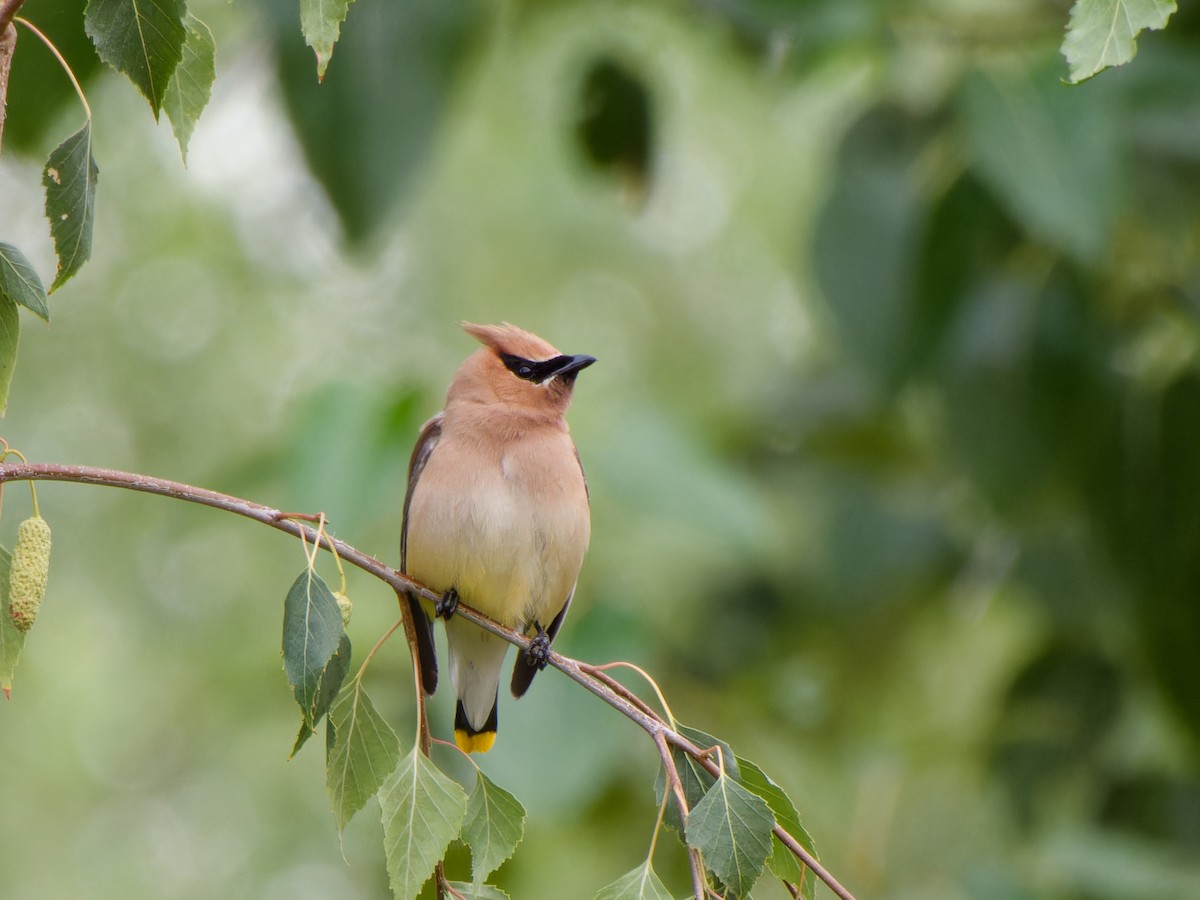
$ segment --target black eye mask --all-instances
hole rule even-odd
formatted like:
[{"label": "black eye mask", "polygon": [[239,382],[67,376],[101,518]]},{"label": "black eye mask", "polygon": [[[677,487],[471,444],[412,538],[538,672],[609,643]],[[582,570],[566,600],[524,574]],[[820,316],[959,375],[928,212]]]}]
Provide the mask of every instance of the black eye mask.
[{"label": "black eye mask", "polygon": [[567,380],[573,380],[577,372],[596,361],[593,357],[560,355],[544,361],[533,361],[511,354],[500,354],[500,358],[508,370],[521,379],[540,384],[544,383],[553,377],[560,376]]}]

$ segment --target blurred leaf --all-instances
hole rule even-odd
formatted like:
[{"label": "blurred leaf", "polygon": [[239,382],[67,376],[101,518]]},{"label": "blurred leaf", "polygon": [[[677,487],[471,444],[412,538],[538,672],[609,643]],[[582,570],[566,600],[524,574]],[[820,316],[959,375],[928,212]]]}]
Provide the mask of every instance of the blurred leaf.
[{"label": "blurred leaf", "polygon": [[329,709],[337,695],[349,667],[350,645],[336,600],[325,583],[312,569],[306,568],[295,580],[285,599],[282,650],[285,670],[302,713],[302,724],[292,755],[306,742],[316,725]]},{"label": "blurred leaf", "polygon": [[0,299],[18,304],[26,307],[45,321],[49,321],[49,314],[46,292],[40,278],[30,262],[18,248],[6,242],[0,242]]},{"label": "blurred leaf", "polygon": [[339,831],[343,831],[349,821],[378,791],[386,779],[395,769],[400,757],[400,747],[397,737],[385,720],[379,715],[359,680],[355,680],[340,695],[329,711],[327,723],[327,785]]},{"label": "blurred leaf", "polygon": [[526,811],[519,801],[511,794],[498,786],[480,770],[476,773],[475,784],[469,796],[461,837],[472,851],[472,876],[477,883],[482,882],[511,855],[523,837]]},{"label": "blurred leaf", "polygon": [[45,214],[48,218],[58,260],[56,276],[50,287],[51,293],[73,275],[90,258],[95,214],[94,207],[98,170],[92,152],[91,122],[90,117],[81,129],[58,146],[50,155],[44,168],[42,182],[46,192]]},{"label": "blurred leaf", "polygon": [[1200,627],[1200,552],[1200,518],[1194,512],[1200,508],[1200,432],[1200,374],[1192,370],[1157,395],[1136,395],[1126,407],[1119,440],[1112,439],[1113,466],[1107,473],[1110,484],[1100,484],[1092,497],[1115,558],[1123,562],[1125,573],[1133,580],[1136,598],[1132,608],[1144,648],[1144,656],[1195,739],[1200,740],[1200,668],[1193,664],[1192,648]]},{"label": "blurred leaf", "polygon": [[451,881],[450,886],[468,900],[511,900],[510,895],[491,884],[476,884]]},{"label": "blurred leaf", "polygon": [[672,896],[652,868],[651,862],[648,858],[643,864],[602,889],[596,896],[594,900],[672,900]]},{"label": "blurred leaf", "polygon": [[20,327],[18,308],[12,300],[6,297],[0,299],[0,416],[6,412],[9,392],[16,364]]},{"label": "blurred leaf", "polygon": [[180,63],[174,70],[168,83],[164,100],[164,107],[181,150],[181,154],[186,165],[187,147],[196,123],[209,101],[215,76],[215,44],[210,28],[203,22],[188,12],[185,22],[186,36]]},{"label": "blurred leaf", "polygon": [[654,158],[654,110],[649,92],[643,78],[617,59],[603,55],[590,63],[583,79],[579,101],[577,133],[581,148],[588,161],[598,170],[615,177],[634,199],[641,199],[651,181]]},{"label": "blurred leaf", "polygon": [[300,0],[301,29],[306,43],[314,50],[317,60],[317,72],[318,80],[323,80],[325,72],[340,34],[341,24],[346,18],[348,9],[353,0]]},{"label": "blurred leaf", "polygon": [[1047,502],[1080,496],[1092,488],[1107,461],[1108,443],[1118,411],[1110,362],[1113,340],[1098,319],[1094,303],[1066,265],[1059,265],[1041,274],[983,270],[964,299],[939,376],[946,401],[948,434],[978,490],[999,513],[1025,524],[1044,514]]},{"label": "blurred leaf", "polygon": [[1061,487],[1085,492],[1097,469],[1105,463],[1103,445],[1116,425],[1119,409],[1119,385],[1113,374],[1114,340],[1111,328],[1105,323],[1091,290],[1067,265],[1055,266],[1038,294],[1033,330],[1029,373],[1031,381],[1031,423],[1041,442],[1043,462]]},{"label": "blurred leaf", "polygon": [[1063,784],[1095,758],[1105,736],[1115,727],[1121,703],[1121,675],[1111,662],[1086,646],[1054,643],[1028,662],[1011,684],[997,723],[993,763],[1001,781],[1007,786],[1027,826],[1039,812],[1049,812],[1057,801],[1052,789]]},{"label": "blurred leaf", "polygon": [[274,461],[266,463],[286,476],[289,494],[295,507],[333,510],[340,527],[352,530],[363,521],[387,515],[395,501],[390,491],[381,490],[381,485],[394,485],[394,490],[403,496],[408,458],[414,437],[431,409],[424,395],[409,388],[370,387],[335,381],[326,383],[294,404],[295,410],[289,434]]},{"label": "blurred leaf", "polygon": [[1075,0],[1061,49],[1069,65],[1071,83],[1078,83],[1109,67],[1124,64],[1136,55],[1136,38],[1143,29],[1163,29],[1176,7],[1175,0]]},{"label": "blurred leaf", "polygon": [[0,687],[6,698],[10,696],[15,668],[18,662],[25,638],[25,634],[17,628],[10,618],[9,609],[9,586],[11,554],[6,548],[0,547]]},{"label": "blurred leaf", "polygon": [[323,186],[351,241],[365,241],[385,220],[413,182],[438,131],[444,102],[466,48],[468,33],[480,10],[473,5],[428,0],[360,5],[344,23],[339,41],[339,65],[328,70],[322,83],[313,78],[312,53],[296,31],[295,0],[275,0],[270,5],[286,106],[311,171]]},{"label": "blurred leaf", "polygon": [[458,836],[467,806],[467,796],[458,784],[441,771],[415,747],[408,758],[402,761],[379,792],[384,830],[384,845],[390,884],[397,900],[411,900],[416,897],[453,839]]},{"label": "blurred leaf", "polygon": [[1176,850],[1180,858],[1194,857],[1200,845],[1200,780],[1187,774],[1143,772],[1120,773],[1107,788],[1099,818],[1104,827],[1122,830],[1149,839],[1163,842]]},{"label": "blurred leaf", "polygon": [[948,332],[968,292],[983,272],[996,268],[1009,259],[1021,237],[991,195],[969,171],[960,177],[934,202],[922,232],[907,349],[908,354],[904,368],[907,372],[926,370],[943,350]]},{"label": "blurred leaf", "polygon": [[742,787],[728,773],[716,781],[688,817],[686,836],[688,845],[700,851],[707,867],[738,897],[744,897],[754,885],[771,853],[771,841],[774,818],[766,801]]},{"label": "blurred leaf", "polygon": [[[765,800],[770,808],[776,823],[794,837],[814,858],[819,859],[813,840],[801,823],[798,812],[791,800],[781,788],[754,763],[739,757],[738,761],[741,774],[740,784],[748,790]],[[801,888],[801,895],[808,900],[812,900],[815,888],[815,877],[776,836],[771,835],[772,852],[768,864],[776,876]]]},{"label": "blurred leaf", "polygon": [[892,390],[901,380],[903,365],[911,356],[905,345],[912,323],[918,241],[923,231],[925,204],[913,177],[914,161],[927,139],[925,126],[896,108],[881,106],[870,111],[852,127],[842,142],[836,180],[819,217],[812,250],[818,281],[838,330],[838,341],[855,363],[880,389]]},{"label": "blurred leaf", "polygon": [[1099,90],[1068,91],[1045,69],[993,73],[976,72],[965,80],[961,95],[961,114],[970,144],[973,167],[1020,223],[1035,235],[1088,264],[1098,262],[1109,243],[1118,204],[1120,150],[1110,94]]},{"label": "blurred leaf", "polygon": [[182,59],[186,33],[183,23],[187,8],[183,0],[89,0],[84,17],[85,29],[103,61],[129,78],[148,100],[156,119],[163,105],[171,75]]}]

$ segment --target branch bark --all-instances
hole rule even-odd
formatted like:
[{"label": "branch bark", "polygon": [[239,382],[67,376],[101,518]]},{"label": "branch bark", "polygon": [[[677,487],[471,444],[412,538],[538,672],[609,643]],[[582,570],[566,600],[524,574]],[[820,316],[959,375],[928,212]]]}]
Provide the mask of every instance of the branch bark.
[{"label": "branch bark", "polygon": [[[243,516],[336,552],[344,561],[382,580],[398,592],[408,591],[434,603],[441,598],[438,593],[346,543],[288,517],[288,513],[244,499],[164,479],[104,468],[23,462],[0,464],[0,485],[14,481],[52,481],[107,486],[154,494],[210,507]],[[550,650],[548,663],[643,729],[654,742],[667,769],[668,788],[674,792],[681,811],[686,816],[687,806],[667,745],[679,748],[717,778],[721,774],[719,766],[711,759],[707,749],[695,745],[638,698],[592,666]],[[789,832],[777,825],[773,831],[786,847],[842,900],[855,899]],[[454,613],[523,650],[529,648],[530,638],[461,603]],[[400,603],[414,660],[416,655],[406,603]],[[695,853],[690,858],[697,891],[704,883]]]},{"label": "branch bark", "polygon": [[11,66],[17,38],[16,28],[12,23],[13,16],[23,0],[7,0],[0,8],[0,148],[2,150],[3,134],[6,117],[7,95]]}]

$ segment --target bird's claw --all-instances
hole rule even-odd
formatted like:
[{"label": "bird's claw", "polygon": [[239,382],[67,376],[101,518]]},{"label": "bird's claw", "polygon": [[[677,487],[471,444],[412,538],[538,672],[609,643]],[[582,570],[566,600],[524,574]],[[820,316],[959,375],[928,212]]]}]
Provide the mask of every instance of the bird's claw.
[{"label": "bird's claw", "polygon": [[540,671],[547,666],[550,654],[550,639],[545,629],[538,623],[536,633],[531,640],[526,655],[526,662]]},{"label": "bird's claw", "polygon": [[448,620],[453,616],[459,604],[459,596],[456,588],[450,588],[435,604],[435,616]]}]

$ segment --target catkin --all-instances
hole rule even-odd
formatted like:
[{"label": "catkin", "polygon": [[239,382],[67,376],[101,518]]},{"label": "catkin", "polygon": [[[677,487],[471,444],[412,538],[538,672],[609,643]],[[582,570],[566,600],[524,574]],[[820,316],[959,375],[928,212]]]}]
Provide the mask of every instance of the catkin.
[{"label": "catkin", "polygon": [[353,604],[346,594],[338,591],[333,594],[340,611],[344,626],[348,625],[350,620],[353,608]]},{"label": "catkin", "polygon": [[34,516],[22,522],[18,528],[17,539],[11,562],[9,590],[9,614],[16,627],[22,632],[26,632],[34,625],[47,583],[51,544],[51,533],[48,523],[39,516]]}]

